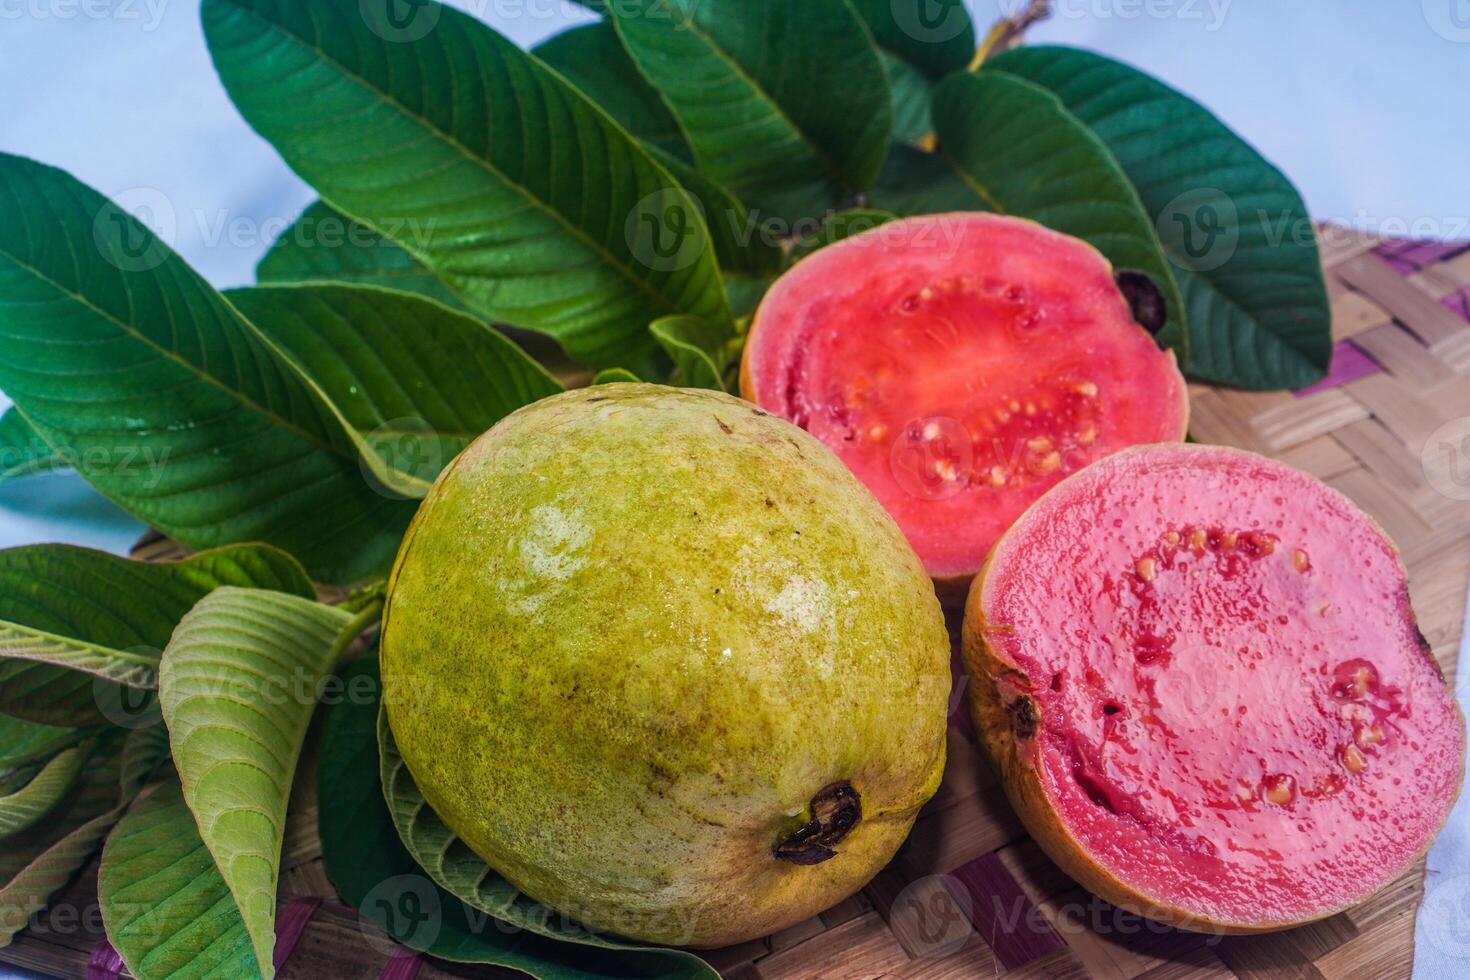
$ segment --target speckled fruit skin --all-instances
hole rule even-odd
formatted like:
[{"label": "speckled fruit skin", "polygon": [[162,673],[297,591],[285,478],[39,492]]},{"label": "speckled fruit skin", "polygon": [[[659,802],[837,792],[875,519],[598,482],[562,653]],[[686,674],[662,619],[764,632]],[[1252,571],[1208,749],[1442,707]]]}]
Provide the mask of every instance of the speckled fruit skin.
[{"label": "speckled fruit skin", "polygon": [[[813,916],[861,887],[889,860],[942,777],[950,651],[940,608],[920,562],[879,504],[828,450],[799,429],[725,394],[619,383],[571,392],[518,411],[473,443],[436,482],[402,545],[390,584],[381,645],[387,712],[398,746],[427,800],[468,845],[526,894],[592,927],[651,942],[713,948],[764,935]],[[813,798],[844,782],[860,795],[861,817],[824,862],[805,865],[775,858],[774,848],[812,820]]]},{"label": "speckled fruit skin", "polygon": [[[1406,573],[1391,542],[1376,524],[1339,493],[1270,459],[1219,446],[1161,445],[1128,449],[1068,478],[1034,503],[992,550],[970,593],[963,626],[963,646],[970,682],[972,714],[984,751],[1031,836],[1066,873],[1107,902],[1170,925],[1213,934],[1252,934],[1289,928],[1327,917],[1359,903],[1394,880],[1423,855],[1443,825],[1464,780],[1465,722],[1417,625],[1408,600]],[[1062,516],[1075,499],[1094,499],[1102,492],[1088,483],[1111,469],[1125,475],[1135,462],[1149,467],[1253,465],[1280,482],[1281,503],[1290,508],[1309,494],[1321,501],[1329,520],[1322,525],[1323,552],[1360,544],[1373,554],[1371,570],[1363,573],[1344,560],[1325,570],[1330,581],[1351,582],[1360,574],[1376,598],[1358,605],[1350,591],[1319,615],[1355,614],[1364,607],[1373,607],[1361,621],[1369,645],[1402,652],[1398,667],[1412,697],[1411,712],[1432,720],[1417,723],[1438,744],[1412,749],[1402,745],[1388,772],[1420,777],[1419,765],[1426,766],[1422,789],[1385,787],[1389,818],[1401,815],[1416,826],[1411,842],[1394,841],[1392,857],[1381,825],[1363,823],[1363,834],[1341,834],[1336,852],[1362,859],[1351,876],[1334,884],[1330,896],[1308,910],[1298,906],[1284,913],[1266,881],[1253,881],[1250,915],[1225,915],[1207,908],[1213,901],[1209,888],[1184,896],[1136,888],[1081,840],[1051,790],[1063,777],[1054,773],[1041,739],[1052,732],[1045,678],[1031,679],[1006,647],[1029,636],[1073,637],[1057,644],[1095,642],[1081,616],[1069,620],[1064,610],[1053,610],[1047,621],[1000,622],[994,611],[1003,588],[997,582],[1016,572],[1027,538],[1063,539],[1079,553],[1105,549],[1103,523],[1080,529]],[[1278,840],[1287,848],[1293,821],[1311,819],[1309,813],[1287,811]],[[1022,569],[1020,574],[1035,581],[1062,581],[1065,576]],[[1348,779],[1352,776],[1313,754],[1313,763]],[[1090,595],[1092,606],[1107,606],[1101,582]],[[1272,554],[1279,561],[1296,561],[1283,543]],[[1303,560],[1295,566],[1304,581],[1316,568]],[[1340,647],[1327,651],[1330,657],[1353,657],[1355,652]],[[1347,521],[1336,542],[1328,532],[1337,521]],[[1335,859],[1333,846],[1318,851],[1329,862]],[[1151,679],[1149,690],[1164,698],[1159,682]],[[1370,755],[1366,776],[1383,760]],[[1150,577],[1170,574],[1160,565],[1149,570]],[[1161,775],[1151,758],[1141,768]],[[1308,890],[1320,890],[1321,880],[1306,880]],[[1198,496],[1208,501],[1213,491],[1201,486]],[[1183,683],[1200,685],[1198,676]],[[1279,699],[1291,704],[1290,692]]]}]

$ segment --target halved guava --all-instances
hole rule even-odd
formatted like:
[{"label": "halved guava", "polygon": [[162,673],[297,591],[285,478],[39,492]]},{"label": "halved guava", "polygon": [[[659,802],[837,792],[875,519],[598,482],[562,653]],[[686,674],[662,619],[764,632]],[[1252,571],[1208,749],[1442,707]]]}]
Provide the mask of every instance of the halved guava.
[{"label": "halved guava", "polygon": [[968,599],[963,636],[974,714],[988,753],[1030,833],[1063,869],[1102,898],[1161,921],[1206,931],[1249,932],[1289,927],[1352,907],[1405,871],[1429,846],[1459,793],[1465,749],[1464,722],[1416,624],[1399,555],[1379,527],[1338,492],[1282,464],[1241,451],[1206,446],[1165,445],[1131,448],[1074,475],[1036,502],[997,543]]},{"label": "halved guava", "polygon": [[[994,541],[1031,502],[1070,473],[1125,446],[1181,439],[1188,423],[1186,389],[1172,353],[1161,350],[1138,321],[1107,260],[1089,244],[1022,219],[973,212],[895,221],[819,251],[800,262],[771,288],[757,311],[742,363],[742,395],[800,425],[835,451],[894,516],[943,593],[967,586]],[[1124,285],[1148,286],[1125,273]]]}]

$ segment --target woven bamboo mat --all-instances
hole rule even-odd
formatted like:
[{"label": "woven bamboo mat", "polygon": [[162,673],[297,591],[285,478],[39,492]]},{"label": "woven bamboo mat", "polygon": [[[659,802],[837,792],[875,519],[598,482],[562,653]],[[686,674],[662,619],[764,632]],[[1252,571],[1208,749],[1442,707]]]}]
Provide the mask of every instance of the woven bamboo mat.
[{"label": "woven bamboo mat", "polygon": [[[1161,928],[1094,900],[1059,872],[1027,837],[980,757],[961,697],[955,698],[945,782],[898,857],[863,891],[819,916],[775,935],[716,952],[709,958],[730,980],[893,977],[1138,978],[1398,978],[1410,976],[1416,911],[1423,894],[1423,863],[1361,908],[1297,930],[1256,937],[1214,937]],[[1470,245],[1381,242],[1329,227],[1322,234],[1338,344],[1331,378],[1309,392],[1258,394],[1194,387],[1192,434],[1197,441],[1230,444],[1274,456],[1328,481],[1378,518],[1404,552],[1420,624],[1446,674],[1452,678],[1470,577],[1470,459],[1458,459],[1470,440]],[[283,863],[281,923],[282,976],[306,978],[501,976],[503,971],[426,962],[365,941],[354,914],[333,901],[315,837],[314,773],[310,745],[293,804]],[[107,956],[96,911],[94,865],[0,959],[66,977],[116,977],[121,968]],[[166,542],[143,547],[150,558],[163,555]]]}]

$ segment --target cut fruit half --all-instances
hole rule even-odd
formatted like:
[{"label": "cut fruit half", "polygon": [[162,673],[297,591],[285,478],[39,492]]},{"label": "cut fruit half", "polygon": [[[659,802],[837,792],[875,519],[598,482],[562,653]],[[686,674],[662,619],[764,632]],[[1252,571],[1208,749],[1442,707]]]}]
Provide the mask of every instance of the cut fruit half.
[{"label": "cut fruit half", "polygon": [[1398,553],[1376,524],[1336,491],[1277,462],[1223,447],[1170,445],[1128,449],[1068,479],[1032,506],[997,544],[968,600],[963,642],[977,727],[1011,800],[1040,846],[1070,875],[1108,901],[1164,922],[1210,931],[1249,932],[1282,928],[1324,917],[1360,902],[1402,874],[1429,846],[1459,794],[1465,749],[1464,721],[1415,622]]},{"label": "cut fruit half", "polygon": [[[757,311],[742,363],[742,395],[806,429],[837,453],[894,516],[945,595],[966,587],[996,539],[1032,501],[1069,474],[1127,445],[1182,439],[1187,426],[1187,390],[1171,352],[1161,350],[1137,321],[1108,261],[1089,244],[1024,219],[963,213],[896,221],[821,250],[800,262],[771,288]],[[1147,307],[1147,283],[1124,274],[1140,310]]]}]

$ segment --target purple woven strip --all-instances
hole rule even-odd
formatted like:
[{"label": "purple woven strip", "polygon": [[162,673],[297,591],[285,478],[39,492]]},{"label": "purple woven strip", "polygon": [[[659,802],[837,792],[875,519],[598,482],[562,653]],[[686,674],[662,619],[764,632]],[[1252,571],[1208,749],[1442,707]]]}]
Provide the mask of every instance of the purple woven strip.
[{"label": "purple woven strip", "polygon": [[379,975],[380,980],[415,980],[423,964],[422,958],[417,954],[405,948],[399,947]]},{"label": "purple woven strip", "polygon": [[995,853],[989,853],[949,873],[949,877],[958,880],[969,894],[972,920],[979,934],[990,946],[996,957],[1007,970],[1013,970],[1042,957],[1066,948],[1065,944],[1006,868]]},{"label": "purple woven strip", "polygon": [[1442,300],[1443,304],[1467,322],[1470,322],[1470,287],[1458,291],[1447,296]]},{"label": "purple woven strip", "polygon": [[292,899],[287,905],[283,913],[278,916],[276,926],[276,943],[273,959],[275,969],[279,971],[290,957],[311,919],[322,903],[322,899],[314,897]]},{"label": "purple woven strip", "polygon": [[1327,376],[1317,383],[1294,392],[1295,397],[1302,398],[1381,372],[1382,368],[1359,348],[1349,341],[1341,341],[1334,345],[1332,359]]},{"label": "purple woven strip", "polygon": [[1444,242],[1397,239],[1384,242],[1373,250],[1382,260],[1401,274],[1407,276],[1465,248],[1465,242]]},{"label": "purple woven strip", "polygon": [[117,980],[124,966],[122,958],[105,937],[98,941],[88,960],[85,973],[86,980]]}]

